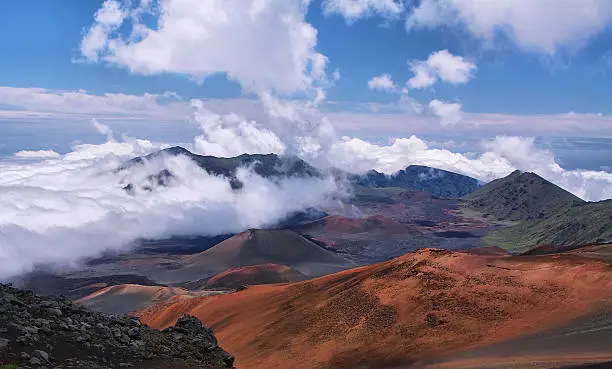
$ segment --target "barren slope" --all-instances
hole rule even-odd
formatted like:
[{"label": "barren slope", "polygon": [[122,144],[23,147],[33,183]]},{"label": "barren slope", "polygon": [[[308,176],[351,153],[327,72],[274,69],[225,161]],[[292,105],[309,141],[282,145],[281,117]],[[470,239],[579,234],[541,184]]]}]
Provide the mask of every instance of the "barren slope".
[{"label": "barren slope", "polygon": [[325,249],[311,241],[292,231],[284,229],[277,230],[250,230],[236,235],[201,253],[186,257],[183,262],[184,268],[196,271],[212,271],[218,273],[231,268],[273,263],[290,266],[309,276],[317,276],[330,273],[348,268],[350,264],[340,256],[335,253]]},{"label": "barren slope", "polygon": [[308,279],[305,275],[288,266],[275,264],[264,264],[262,265],[257,265],[230,269],[218,274],[211,278],[206,282],[206,287],[211,288],[229,288],[234,289],[244,285],[270,284],[302,281]]},{"label": "barren slope", "polygon": [[160,286],[149,286],[130,284],[124,284],[103,288],[93,293],[75,301],[75,303],[83,306],[95,311],[110,313],[129,313],[157,303],[194,297],[214,294],[216,291],[190,291],[183,288]]},{"label": "barren slope", "polygon": [[345,271],[313,280],[288,285],[254,286],[236,293],[208,298],[198,298],[157,306],[138,313],[145,322],[159,328],[168,326],[184,313],[194,314],[214,328],[222,345],[235,354],[238,368],[357,368],[420,367],[434,359],[465,350],[478,348],[569,324],[574,319],[585,316],[604,299],[612,297],[612,270],[608,262],[571,255],[555,255],[520,257],[487,256],[428,249],[419,251],[384,263]]}]

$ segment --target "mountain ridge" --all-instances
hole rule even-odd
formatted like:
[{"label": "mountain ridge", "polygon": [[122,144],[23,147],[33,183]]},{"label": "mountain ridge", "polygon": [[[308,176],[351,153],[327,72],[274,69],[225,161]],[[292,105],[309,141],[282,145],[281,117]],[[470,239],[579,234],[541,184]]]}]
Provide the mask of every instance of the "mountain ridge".
[{"label": "mountain ridge", "polygon": [[[263,177],[267,178],[290,177],[322,177],[322,172],[296,156],[283,156],[271,153],[269,154],[242,154],[238,156],[225,158],[225,157],[208,156],[195,154],[180,146],[175,146],[157,151],[144,156],[133,158],[122,165],[115,171],[120,172],[127,170],[136,165],[141,165],[148,161],[152,161],[165,155],[174,156],[186,156],[210,174],[228,178],[233,189],[237,189],[242,187],[242,183],[236,178],[236,171],[241,167],[248,167],[252,168],[254,172]],[[168,178],[172,178],[175,174],[164,168],[158,173],[151,176],[151,181],[163,185],[166,183]]]},{"label": "mountain ridge", "polygon": [[507,176],[488,183],[481,188],[463,198],[466,207],[499,218],[497,219],[514,221],[543,219],[562,209],[585,203],[585,201],[534,173],[516,170]]},{"label": "mountain ridge", "polygon": [[347,176],[350,182],[356,185],[367,187],[379,188],[386,187],[394,187],[424,191],[429,192],[436,197],[447,198],[457,198],[462,197],[475,191],[480,187],[479,181],[471,177],[453,172],[431,167],[419,165],[410,165],[405,168],[389,175],[373,170],[368,171],[364,174],[351,174]]}]

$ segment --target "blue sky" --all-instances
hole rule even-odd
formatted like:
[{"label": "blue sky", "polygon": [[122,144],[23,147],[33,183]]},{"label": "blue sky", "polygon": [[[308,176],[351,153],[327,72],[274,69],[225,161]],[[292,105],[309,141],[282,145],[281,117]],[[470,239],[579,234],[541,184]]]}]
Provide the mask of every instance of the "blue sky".
[{"label": "blue sky", "polygon": [[[446,29],[423,30],[407,32],[402,18],[389,20],[374,16],[347,24],[341,15],[323,16],[320,1],[310,4],[307,20],[319,31],[317,49],[330,59],[329,68],[341,70],[342,81],[328,90],[328,99],[337,101],[388,102],[393,97],[368,90],[366,81],[376,74],[389,73],[400,81],[411,77],[407,61],[414,59],[423,59],[436,50],[447,49],[454,54],[478,61],[478,70],[473,81],[463,86],[444,85],[415,93],[413,97],[424,99],[434,97],[444,100],[461,100],[465,111],[516,114],[542,114],[576,112],[611,113],[612,77],[610,61],[605,58],[612,49],[612,32],[605,30],[592,39],[583,49],[571,54],[561,52],[557,55],[541,55],[521,51],[509,44],[495,49],[484,49],[478,41],[468,39],[460,30]],[[102,1],[67,0],[61,4],[31,0],[2,3],[0,43],[4,55],[0,60],[0,86],[39,87],[64,90],[84,89],[94,93],[118,92],[139,94],[172,91],[186,97],[241,97],[240,86],[221,75],[210,77],[201,86],[181,76],[171,75],[145,77],[131,74],[124,69],[110,68],[101,64],[73,63],[79,56],[79,43]]]},{"label": "blue sky", "polygon": [[[331,120],[338,136],[348,135],[382,143],[394,137],[408,137],[413,134],[435,141],[458,141],[457,150],[464,150],[465,142],[506,135],[546,137],[557,138],[557,142],[577,137],[598,138],[612,137],[612,55],[612,3],[607,0],[547,0],[492,2],[476,0],[313,0],[304,11],[303,0],[267,0],[261,18],[246,18],[240,1],[143,0],[121,1],[67,0],[60,3],[26,0],[1,3],[0,67],[0,153],[49,146],[64,152],[74,143],[103,139],[90,125],[92,117],[110,126],[117,132],[176,142],[190,140],[198,129],[189,122],[190,99],[203,99],[208,108],[224,113],[236,113],[265,124],[270,116],[252,105],[268,92],[279,98],[309,102],[319,89],[326,97],[315,106]],[[414,66],[443,51],[449,56],[442,66],[451,75],[443,79],[444,71],[429,69],[437,81],[417,88],[405,84],[416,75]],[[386,74],[394,81],[392,89],[369,88],[368,81]],[[137,26],[150,27],[156,43],[148,43],[131,33]],[[164,17],[179,24],[190,24],[192,28],[171,31],[156,22]],[[94,31],[103,32],[98,44],[85,44]],[[292,34],[300,26],[316,31],[316,38],[308,34]],[[318,56],[326,60],[319,75],[312,64]],[[203,28],[211,32],[214,42],[198,35]],[[293,24],[279,23],[277,14],[287,15]],[[101,18],[100,14],[112,15],[113,8],[121,19]],[[217,24],[220,14],[228,15],[227,24]],[[180,49],[184,38],[188,38],[192,48]],[[170,13],[164,11],[179,3],[184,4]],[[120,46],[112,50],[112,42],[119,42]]]}]

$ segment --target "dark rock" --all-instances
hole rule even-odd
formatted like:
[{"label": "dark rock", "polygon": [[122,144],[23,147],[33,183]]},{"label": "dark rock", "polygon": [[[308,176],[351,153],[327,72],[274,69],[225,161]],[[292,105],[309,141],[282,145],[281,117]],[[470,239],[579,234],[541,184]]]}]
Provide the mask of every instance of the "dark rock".
[{"label": "dark rock", "polygon": [[57,317],[62,316],[62,311],[58,308],[48,308],[44,310],[48,315],[55,316]]},{"label": "dark rock", "polygon": [[[0,316],[0,331],[3,336],[0,340],[1,359],[17,364],[22,367],[89,368],[149,367],[151,361],[157,368],[159,361],[177,363],[164,367],[199,368],[227,368],[233,366],[233,357],[219,347],[213,331],[205,326],[196,318],[186,315],[177,321],[176,326],[162,331],[155,330],[143,324],[135,317],[97,313],[76,307],[68,300],[50,297],[42,298],[28,291],[19,290],[0,283],[0,311],[9,312]],[[24,349],[11,346],[11,341],[20,344]]]},{"label": "dark rock", "polygon": [[50,362],[49,354],[46,352],[42,350],[35,350],[34,352],[35,356],[39,358],[45,362]]}]

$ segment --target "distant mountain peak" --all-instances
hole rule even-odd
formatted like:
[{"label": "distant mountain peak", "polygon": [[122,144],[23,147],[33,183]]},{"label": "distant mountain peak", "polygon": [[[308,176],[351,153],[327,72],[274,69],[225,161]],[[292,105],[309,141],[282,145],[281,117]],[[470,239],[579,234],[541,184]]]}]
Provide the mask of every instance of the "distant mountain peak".
[{"label": "distant mountain peak", "polygon": [[172,147],[166,148],[159,151],[157,152],[160,153],[165,153],[173,155],[193,155],[193,153],[186,149],[180,146],[174,146]]},{"label": "distant mountain peak", "polygon": [[[261,176],[267,178],[298,177],[321,177],[321,172],[296,156],[281,156],[272,153],[264,154],[244,154],[233,157],[223,157],[207,156],[195,154],[180,146],[174,146],[157,151],[142,157],[137,157],[127,162],[118,168],[117,172],[127,170],[133,166],[142,164],[155,159],[164,155],[171,155],[173,156],[182,155],[186,156],[197,164],[200,168],[213,175],[227,177],[235,190],[243,186],[236,177],[237,170],[241,167],[249,167],[256,173]],[[166,177],[172,177],[174,174],[164,168],[160,173],[164,172]],[[154,173],[151,177],[153,182],[160,176]],[[128,183],[127,189],[133,190],[134,186]]]},{"label": "distant mountain peak", "polygon": [[452,198],[456,198],[464,196],[474,191],[479,188],[478,180],[464,175],[436,168],[419,165],[410,165],[404,169],[390,175],[371,170],[361,175],[353,175],[349,176],[349,180],[354,183],[361,186],[378,188],[385,187],[396,187],[424,191],[428,192],[437,197]]},{"label": "distant mountain peak", "polygon": [[577,203],[585,203],[580,198],[550,182],[535,173],[516,170],[506,177],[492,181],[473,193],[465,197],[467,207],[481,212],[492,215],[500,219],[513,220],[542,219],[558,211],[563,208],[572,206]]}]

